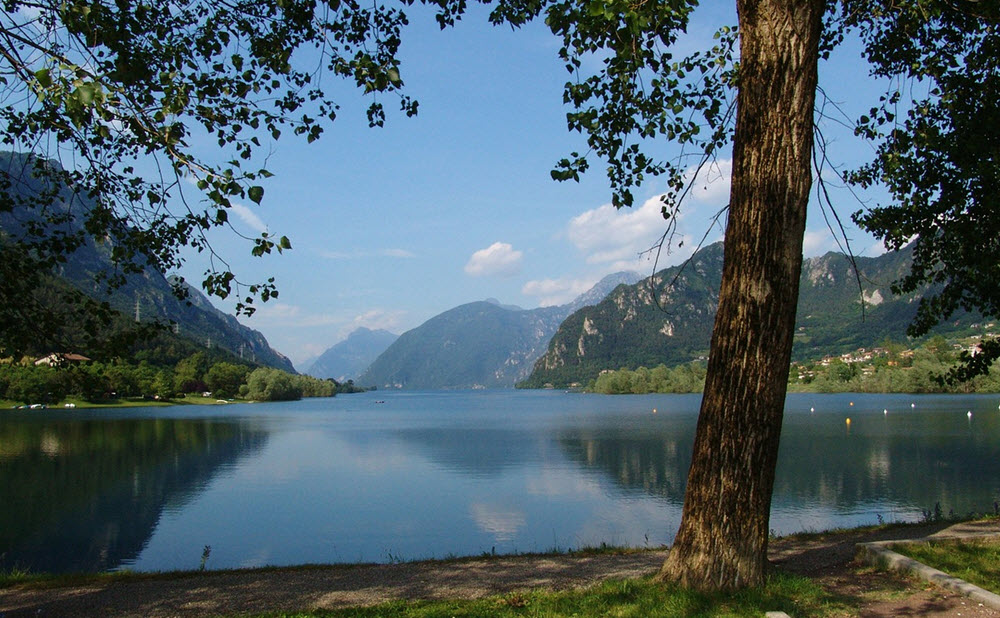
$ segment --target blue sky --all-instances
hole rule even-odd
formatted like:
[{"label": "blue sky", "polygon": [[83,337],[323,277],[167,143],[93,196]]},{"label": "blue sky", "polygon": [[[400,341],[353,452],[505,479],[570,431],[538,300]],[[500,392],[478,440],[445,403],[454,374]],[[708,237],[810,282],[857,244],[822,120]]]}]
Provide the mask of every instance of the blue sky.
[{"label": "blue sky", "polygon": [[[368,129],[364,111],[368,102],[345,84],[327,83],[342,94],[340,116],[319,141],[309,144],[290,136],[275,143],[267,167],[276,176],[267,181],[262,205],[239,205],[234,225],[252,236],[264,230],[291,238],[293,249],[278,257],[250,258],[248,246],[221,232],[212,241],[245,280],[274,276],[281,294],[242,322],[263,332],[274,348],[289,356],[297,367],[362,326],[401,333],[456,305],[491,297],[527,308],[567,302],[608,273],[628,269],[651,272],[654,263],[641,255],[665,230],[657,202],[664,183],[654,181],[639,189],[635,207],[615,213],[600,160],[579,182],[556,183],[548,175],[555,161],[585,147],[585,137],[567,132],[561,92],[568,75],[557,57],[559,41],[539,23],[517,31],[489,26],[479,7],[454,28],[440,32],[429,11],[418,5],[407,10],[412,25],[403,33],[402,72],[407,92],[421,102],[417,118],[390,113],[385,128]],[[701,181],[681,216],[679,233],[688,240],[682,250],[660,258],[660,267],[677,263],[709,228],[709,219],[728,201],[728,159],[722,157],[719,167]],[[849,45],[821,70],[826,94],[856,116],[876,102],[880,86],[867,76],[867,69]],[[708,43],[716,27],[735,22],[729,3],[716,3],[699,11],[682,52]],[[834,123],[825,123],[835,162],[849,166],[870,157],[870,149]],[[815,205],[809,215],[805,255],[819,255],[837,246]],[[853,228],[849,233],[856,253],[871,256],[881,252],[875,241]],[[182,274],[195,284],[205,268],[201,256],[193,256]],[[840,215],[846,222],[860,204],[839,190]],[[718,226],[709,234],[709,241],[722,239]],[[234,305],[221,300],[217,306],[231,312]]]}]

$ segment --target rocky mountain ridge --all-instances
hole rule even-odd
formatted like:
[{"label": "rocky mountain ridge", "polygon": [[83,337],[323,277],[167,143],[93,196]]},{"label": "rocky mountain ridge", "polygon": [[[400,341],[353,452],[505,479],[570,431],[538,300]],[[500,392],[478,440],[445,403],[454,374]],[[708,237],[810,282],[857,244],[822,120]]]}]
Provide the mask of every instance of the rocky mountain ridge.
[{"label": "rocky mountain ridge", "polygon": [[[699,251],[685,264],[668,268],[634,285],[620,287],[596,305],[584,308],[568,316],[554,335],[545,354],[536,363],[530,377],[521,384],[527,388],[560,387],[587,383],[606,369],[666,366],[707,359],[721,281],[723,246],[718,242]],[[804,260],[801,276],[797,323],[793,359],[805,359],[878,345],[887,338],[906,341],[906,328],[914,316],[922,293],[898,297],[892,293],[891,284],[909,270],[910,252],[906,249],[872,258],[858,257],[853,262],[844,254],[834,252]],[[975,320],[975,316],[961,314],[936,332],[965,328]]]}]

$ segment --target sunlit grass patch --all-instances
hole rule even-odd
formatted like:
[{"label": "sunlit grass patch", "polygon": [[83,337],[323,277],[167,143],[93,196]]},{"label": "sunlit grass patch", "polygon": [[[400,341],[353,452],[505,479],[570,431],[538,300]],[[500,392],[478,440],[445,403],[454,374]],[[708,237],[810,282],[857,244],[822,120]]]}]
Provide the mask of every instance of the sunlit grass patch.
[{"label": "sunlit grass patch", "polygon": [[658,583],[651,578],[609,581],[584,590],[515,592],[482,600],[393,602],[370,607],[292,614],[266,614],[261,616],[289,618],[376,618],[494,617],[534,616],[552,618],[576,616],[604,616],[625,618],[656,617],[759,617],[768,611],[783,611],[792,616],[822,616],[845,609],[808,578],[778,574],[764,588],[744,590],[736,593],[701,593]]},{"label": "sunlit grass patch", "polygon": [[957,541],[951,540],[932,541],[924,543],[897,544],[892,546],[892,550],[939,570],[995,593],[1000,593],[1000,539],[999,538],[974,539]]}]

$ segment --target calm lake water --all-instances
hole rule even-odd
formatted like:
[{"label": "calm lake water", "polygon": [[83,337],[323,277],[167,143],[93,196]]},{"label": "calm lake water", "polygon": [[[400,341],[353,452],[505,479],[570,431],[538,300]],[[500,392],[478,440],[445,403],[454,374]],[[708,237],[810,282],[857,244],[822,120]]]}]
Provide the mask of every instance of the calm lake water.
[{"label": "calm lake water", "polygon": [[[38,571],[198,569],[206,546],[210,546],[207,569],[309,563],[388,561],[577,548],[604,543],[635,546],[669,544],[678,526],[700,395],[608,396],[531,391],[426,392],[380,392],[288,403],[100,411],[0,411],[0,569],[20,567]],[[779,534],[889,521],[915,521],[939,502],[944,514],[991,511],[1000,496],[1000,396],[793,395],[788,398],[770,526]]]}]

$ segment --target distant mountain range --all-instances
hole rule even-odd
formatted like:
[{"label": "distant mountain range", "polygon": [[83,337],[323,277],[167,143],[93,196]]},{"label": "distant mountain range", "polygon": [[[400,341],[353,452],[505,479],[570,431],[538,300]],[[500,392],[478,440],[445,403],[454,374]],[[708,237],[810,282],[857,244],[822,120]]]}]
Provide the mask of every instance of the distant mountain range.
[{"label": "distant mountain range", "polygon": [[[570,314],[551,338],[547,352],[535,363],[531,376],[520,385],[528,388],[560,387],[587,383],[606,369],[670,366],[707,358],[717,307],[723,260],[723,243],[716,243],[697,252],[686,265],[668,268],[631,286],[621,286],[599,303]],[[915,314],[921,293],[898,297],[891,292],[890,285],[908,271],[912,254],[906,249],[874,258],[856,258],[857,274],[846,255],[833,252],[803,261],[793,359],[815,358],[878,345],[888,338],[905,342],[907,327]],[[976,316],[961,314],[935,332],[961,331],[976,320]]]},{"label": "distant mountain range", "polygon": [[303,366],[301,372],[322,379],[331,378],[341,382],[357,378],[383,352],[400,336],[382,329],[374,330],[362,327],[350,333],[347,338],[331,347],[310,363]]},{"label": "distant mountain range", "polygon": [[[201,346],[221,348],[238,357],[260,364],[294,372],[293,366],[289,359],[272,348],[260,332],[240,324],[235,317],[216,309],[198,289],[184,283],[189,294],[188,300],[179,300],[173,293],[170,279],[148,267],[140,274],[128,276],[126,283],[108,296],[104,296],[102,287],[95,283],[95,274],[102,272],[113,272],[109,246],[88,241],[74,252],[56,275],[64,281],[102,301],[106,300],[115,309],[129,318],[135,314],[142,321],[172,321],[176,323],[175,332]],[[32,213],[0,211],[0,230],[16,239],[27,222],[34,218]],[[24,168],[27,155],[0,152],[0,166],[5,170]],[[94,203],[88,196],[76,195],[73,207],[78,209],[76,222],[69,225],[70,229],[79,229],[82,213]],[[55,203],[52,208],[70,209],[68,189],[63,204]]]},{"label": "distant mountain range", "polygon": [[589,291],[566,305],[528,310],[502,305],[493,299],[465,304],[435,316],[420,326],[405,333],[386,349],[356,381],[359,385],[383,388],[424,389],[508,388],[528,376],[535,361],[545,350],[549,339],[566,316],[589,303],[597,302],[618,286],[633,283],[642,276],[637,273],[622,272],[605,277]]}]

